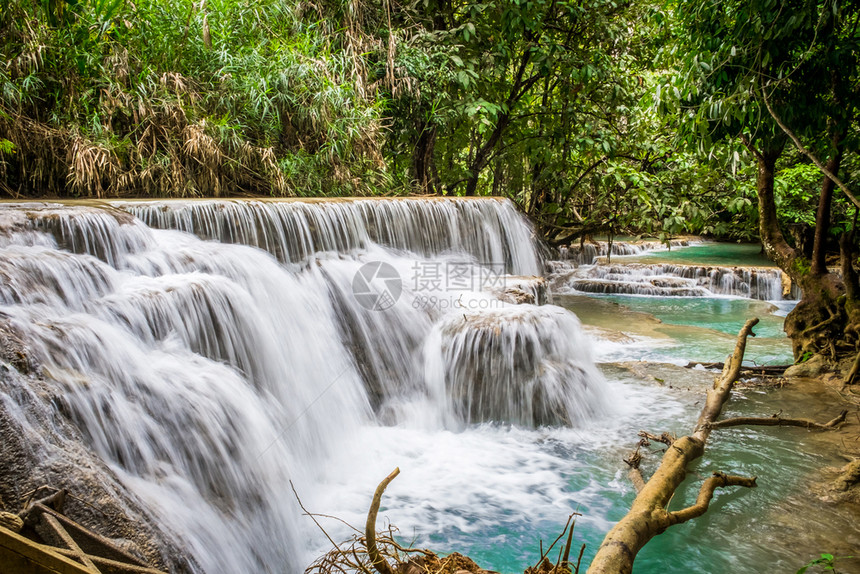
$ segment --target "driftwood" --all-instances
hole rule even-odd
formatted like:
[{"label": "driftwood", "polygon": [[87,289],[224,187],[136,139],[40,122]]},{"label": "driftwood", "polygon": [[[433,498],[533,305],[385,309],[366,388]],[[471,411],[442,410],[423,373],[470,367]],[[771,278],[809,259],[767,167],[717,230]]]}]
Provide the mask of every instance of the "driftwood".
[{"label": "driftwood", "polygon": [[[756,479],[729,475],[717,471],[702,484],[695,504],[679,511],[669,511],[667,507],[678,486],[684,481],[688,464],[702,455],[711,430],[744,425],[793,426],[819,430],[834,430],[845,421],[847,410],[825,424],[803,419],[783,418],[778,415],[770,417],[738,417],[717,421],[736,381],[741,374],[765,375],[780,375],[788,366],[744,368],[742,364],[747,338],[755,335],[751,330],[758,322],[758,318],[748,320],[739,333],[733,354],[726,363],[704,363],[707,368],[722,367],[722,374],[708,391],[706,401],[692,434],[677,439],[665,432],[658,436],[644,431],[639,432],[641,439],[637,448],[625,461],[631,468],[629,475],[637,494],[630,511],[606,536],[588,570],[588,574],[630,574],[637,552],[652,538],[672,525],[682,523],[706,513],[716,488],[732,486],[756,487]],[[665,443],[667,447],[660,465],[650,480],[645,481],[639,467],[641,460],[640,447],[650,445],[651,441]]]},{"label": "driftwood", "polygon": [[81,525],[59,512],[69,494],[63,489],[41,499],[33,500],[42,487],[31,495],[19,517],[20,526],[28,526],[26,534],[36,539],[25,537],[23,528],[18,532],[0,527],[0,562],[3,572],[53,572],[69,574],[165,574],[160,570],[151,568],[142,560],[114,542]]},{"label": "driftwood", "polygon": [[754,425],[763,426],[793,426],[819,430],[831,430],[836,428],[840,425],[845,422],[848,411],[844,410],[837,417],[826,423],[819,423],[806,419],[783,418],[776,415],[769,417],[737,417],[709,423],[709,429],[718,429],[737,426],[750,426]]},{"label": "driftwood", "polygon": [[365,527],[365,536],[367,552],[373,566],[379,574],[393,574],[391,567],[387,561],[380,553],[376,543],[376,520],[383,493],[389,484],[400,472],[399,467],[394,469],[377,487],[368,514]]},{"label": "driftwood", "polygon": [[669,527],[702,515],[707,510],[716,488],[732,486],[756,487],[755,477],[749,478],[716,473],[704,482],[694,505],[678,511],[669,511],[668,506],[677,489],[686,477],[688,465],[704,453],[704,447],[711,430],[710,426],[719,416],[739,375],[748,336],[754,336],[752,329],[758,322],[758,318],[747,320],[739,334],[733,355],[724,368],[721,377],[716,380],[713,388],[708,390],[706,402],[693,433],[674,440],[666,450],[660,465],[652,477],[642,486],[629,512],[607,534],[588,570],[588,574],[628,574],[632,572],[633,563],[637,553],[646,543]]},{"label": "driftwood", "polygon": [[[764,366],[741,367],[739,374],[746,376],[780,376],[792,365],[762,365]],[[707,369],[725,369],[725,363],[719,362],[691,362],[684,366],[691,369],[699,365]]]}]

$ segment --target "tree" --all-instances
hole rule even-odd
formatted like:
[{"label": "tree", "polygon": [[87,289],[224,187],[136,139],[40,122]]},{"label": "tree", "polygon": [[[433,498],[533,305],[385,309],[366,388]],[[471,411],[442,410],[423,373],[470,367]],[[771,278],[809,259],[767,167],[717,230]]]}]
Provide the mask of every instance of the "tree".
[{"label": "tree", "polygon": [[[633,101],[632,88],[638,81],[622,70],[626,57],[628,5],[606,0],[587,3],[552,0],[494,0],[482,2],[433,1],[392,11],[392,27],[400,26],[414,30],[409,37],[400,40],[391,63],[397,77],[392,86],[408,85],[411,89],[387,88],[392,119],[388,144],[397,173],[408,172],[410,182],[423,191],[471,195],[490,193],[509,195],[530,212],[541,212],[555,187],[575,178],[579,162],[592,163],[612,150],[615,136],[606,125],[605,117],[621,118],[620,105]],[[380,54],[378,67],[383,67],[386,55]]]},{"label": "tree", "polygon": [[663,85],[661,102],[667,112],[678,116],[685,142],[697,144],[701,152],[712,152],[720,143],[734,143],[736,160],[742,161],[738,141],[757,167],[756,190],[759,212],[759,231],[766,254],[803,289],[803,299],[786,319],[786,332],[792,338],[797,359],[805,353],[828,351],[834,356],[855,348],[860,320],[857,314],[852,275],[853,230],[843,241],[848,272],[844,281],[827,268],[825,256],[833,241],[831,234],[834,181],[824,175],[815,207],[815,236],[811,252],[805,253],[802,245],[793,245],[783,232],[775,194],[775,175],[792,135],[816,156],[827,157],[827,171],[838,173],[845,154],[857,152],[857,98],[860,88],[857,65],[860,7],[855,3],[840,4],[833,0],[756,0],[721,2],[678,2],[669,7],[676,24],[675,41],[664,50],[664,57],[677,72]]}]

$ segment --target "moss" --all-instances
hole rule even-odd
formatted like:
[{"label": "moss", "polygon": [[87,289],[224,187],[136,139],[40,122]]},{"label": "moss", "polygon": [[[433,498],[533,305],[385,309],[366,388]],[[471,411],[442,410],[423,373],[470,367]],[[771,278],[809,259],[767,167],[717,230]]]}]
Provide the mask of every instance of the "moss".
[{"label": "moss", "polygon": [[811,272],[811,264],[806,257],[797,257],[792,264],[792,270],[797,273],[799,277],[803,277],[807,275]]}]

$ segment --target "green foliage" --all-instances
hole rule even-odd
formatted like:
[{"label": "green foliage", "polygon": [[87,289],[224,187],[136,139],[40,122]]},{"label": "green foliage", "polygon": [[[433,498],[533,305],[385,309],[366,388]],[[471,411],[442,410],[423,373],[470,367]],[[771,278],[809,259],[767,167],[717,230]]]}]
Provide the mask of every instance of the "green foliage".
[{"label": "green foliage", "polygon": [[851,557],[837,557],[831,554],[822,553],[820,557],[811,561],[806,565],[799,569],[796,574],[804,574],[809,568],[817,566],[823,570],[836,572],[835,567],[835,562],[843,558],[853,558]]},{"label": "green foliage", "polygon": [[[143,0],[134,3],[121,0],[44,0],[40,3],[12,0],[0,12],[0,85],[0,134],[20,149],[10,184],[23,189],[81,194],[143,193],[192,195],[246,192],[281,194],[366,193],[386,181],[380,154],[381,106],[366,90],[366,77],[357,72],[357,58],[321,13],[299,13],[300,4],[281,1],[212,0],[202,2]],[[57,155],[44,148],[48,141],[66,151]]]},{"label": "green foliage", "polygon": [[[856,119],[857,88],[860,6],[824,0],[741,0],[717,3],[683,0],[667,3],[664,15],[669,37],[656,56],[666,70],[654,95],[654,105],[676,127],[678,145],[699,152],[699,156],[732,153],[732,173],[747,172],[762,154],[779,155],[789,140],[767,108],[768,103],[777,115],[804,143],[806,147],[825,161],[835,153],[834,142],[839,140],[847,159],[856,155],[858,141]],[[810,229],[814,224],[823,175],[806,158],[792,150],[781,158],[775,174],[775,194],[778,220],[785,226]],[[838,195],[833,207],[832,235],[851,227],[846,201]],[[848,172],[841,177],[851,183],[853,172]]]},{"label": "green foliage", "polygon": [[776,176],[775,183],[777,195],[777,207],[783,221],[789,224],[805,224],[814,227],[815,221],[815,214],[821,182],[821,173],[814,165],[803,163],[797,163],[781,170]]},{"label": "green foliage", "polygon": [[[693,233],[748,240],[757,234],[755,155],[735,137],[743,133],[752,148],[782,144],[783,138],[763,107],[762,90],[766,88],[775,107],[819,153],[828,154],[828,131],[851,119],[855,71],[833,85],[830,72],[856,65],[858,41],[845,30],[856,9],[826,0],[733,0],[726,4],[676,0],[667,3],[551,0],[425,0],[417,3],[274,0],[38,0],[8,0],[0,8],[0,191],[68,195],[211,195],[245,193],[283,195],[403,193],[508,195],[536,220],[542,232],[556,243],[589,233],[670,235]],[[820,178],[806,160],[793,153],[781,162],[776,178],[778,210],[784,223],[811,226]],[[834,231],[848,228],[853,213],[843,200],[834,205]],[[842,171],[850,183],[860,174],[858,154],[846,153]],[[856,150],[856,129],[845,142]],[[832,84],[834,89],[816,90],[808,86]]]},{"label": "green foliage", "polygon": [[416,182],[427,192],[508,194],[531,212],[542,212],[542,206],[563,198],[566,192],[555,193],[555,185],[570,185],[589,164],[616,149],[618,134],[612,132],[636,97],[637,78],[622,72],[624,62],[631,60],[624,49],[628,9],[608,0],[596,0],[587,7],[575,2],[508,0],[457,3],[427,2],[406,16],[417,30],[409,40],[398,45],[393,65],[399,80],[419,90],[391,90],[392,136],[389,140],[396,177],[406,185]]}]

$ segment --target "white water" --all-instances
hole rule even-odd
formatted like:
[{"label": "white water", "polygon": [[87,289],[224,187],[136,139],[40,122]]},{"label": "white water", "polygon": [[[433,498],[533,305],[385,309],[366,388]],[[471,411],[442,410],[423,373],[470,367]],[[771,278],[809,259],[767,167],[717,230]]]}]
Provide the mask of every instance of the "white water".
[{"label": "white water", "polygon": [[[422,484],[421,470],[442,473],[413,496],[394,495],[407,525],[427,537],[449,525],[458,505],[492,499],[469,520],[473,528],[505,514],[522,514],[527,504],[538,518],[569,514],[571,497],[558,470],[566,457],[553,452],[531,454],[547,431],[513,427],[562,422],[576,428],[609,414],[606,385],[594,366],[576,316],[559,308],[504,304],[498,297],[507,275],[537,275],[543,266],[529,226],[507,201],[394,200],[323,203],[208,202],[120,204],[160,230],[110,208],[16,205],[0,207],[0,312],[21,335],[85,440],[189,553],[202,573],[298,572],[323,545],[287,491],[290,479],[311,508],[348,517],[364,512],[373,485],[397,463],[416,470],[403,486]],[[365,308],[354,294],[358,272],[382,262],[395,271],[402,293],[383,310]],[[470,463],[442,464],[442,457],[454,456]],[[499,456],[479,462],[492,449]],[[509,279],[520,290],[524,279]],[[432,508],[442,498],[449,507]]]}]

